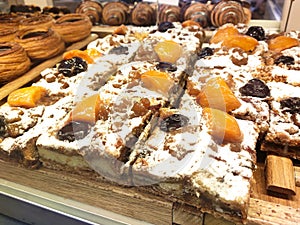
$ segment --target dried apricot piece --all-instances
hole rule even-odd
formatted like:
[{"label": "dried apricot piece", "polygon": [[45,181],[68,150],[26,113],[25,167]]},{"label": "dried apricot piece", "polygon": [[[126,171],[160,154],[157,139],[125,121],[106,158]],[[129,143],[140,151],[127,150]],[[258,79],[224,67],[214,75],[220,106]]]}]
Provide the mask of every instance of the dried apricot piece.
[{"label": "dried apricot piece", "polygon": [[146,32],[135,32],[134,35],[135,38],[140,41],[144,40],[148,35],[150,33]]},{"label": "dried apricot piece", "polygon": [[182,25],[183,28],[191,26],[195,26],[199,28],[201,28],[201,26],[198,22],[191,20],[187,20],[183,22]]},{"label": "dried apricot piece", "polygon": [[38,86],[31,86],[29,87],[21,88],[14,91],[8,96],[8,100],[7,101],[10,106],[22,107],[27,108],[32,108],[36,106],[38,101],[44,96],[46,95],[47,91],[45,88]]},{"label": "dried apricot piece", "polygon": [[296,39],[291,37],[285,36],[278,36],[274,38],[269,40],[268,44],[269,50],[277,52],[281,52],[283,50],[291,48],[299,45],[299,41]]},{"label": "dried apricot piece", "polygon": [[94,48],[89,48],[91,49],[87,49],[83,51],[86,52],[88,56],[89,56],[93,59],[95,59],[103,55],[102,54],[102,53],[98,51],[98,50]]},{"label": "dried apricot piece", "polygon": [[217,109],[207,108],[203,108],[203,118],[205,119],[207,127],[208,127],[208,133],[212,135],[216,140],[222,143],[237,143],[242,141],[243,139],[243,135],[237,122],[235,118],[227,113],[223,111]]},{"label": "dried apricot piece", "polygon": [[101,106],[101,102],[99,94],[95,94],[84,99],[80,102],[77,103],[77,104],[72,111],[70,116],[70,120],[80,122],[86,122],[90,124],[94,124],[97,120],[99,116],[100,106]]},{"label": "dried apricot piece", "polygon": [[218,29],[216,33],[214,34],[210,40],[210,43],[214,44],[218,43],[222,41],[227,37],[230,36],[230,37],[234,36],[239,35],[239,32],[237,28],[230,24],[228,24]]},{"label": "dried apricot piece", "polygon": [[78,57],[84,59],[87,63],[91,64],[94,63],[94,60],[89,56],[87,52],[80,50],[72,50],[65,52],[63,55],[63,59],[70,59],[74,57]]},{"label": "dried apricot piece", "polygon": [[197,96],[196,99],[197,103],[203,107],[208,107],[217,109],[228,112],[236,109],[240,107],[241,104],[223,79],[219,77],[214,77],[216,78],[211,78],[205,85]]},{"label": "dried apricot piece", "polygon": [[181,57],[182,53],[182,46],[179,44],[171,40],[166,40],[158,43],[154,46],[154,50],[158,56],[161,62],[177,63],[175,62]]},{"label": "dried apricot piece", "polygon": [[165,96],[167,96],[170,89],[174,84],[174,82],[166,72],[152,70],[146,72],[141,75],[141,80],[143,84],[144,87],[150,90],[158,92],[164,95]]},{"label": "dried apricot piece", "polygon": [[253,51],[256,47],[258,45],[258,41],[254,38],[247,35],[238,35],[231,37],[227,36],[222,43],[222,47],[223,46],[230,48],[240,48],[247,52],[249,51]]},{"label": "dried apricot piece", "polygon": [[124,25],[123,24],[121,25],[114,30],[113,33],[114,34],[121,35],[125,35],[128,30],[128,28]]}]

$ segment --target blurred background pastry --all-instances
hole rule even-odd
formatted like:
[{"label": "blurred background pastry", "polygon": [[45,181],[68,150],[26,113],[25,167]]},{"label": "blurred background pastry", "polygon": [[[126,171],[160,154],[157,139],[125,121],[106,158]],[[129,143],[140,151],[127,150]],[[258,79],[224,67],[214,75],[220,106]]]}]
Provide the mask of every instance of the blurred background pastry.
[{"label": "blurred background pastry", "polygon": [[140,2],[136,4],[132,10],[130,16],[130,20],[132,24],[139,26],[145,26],[154,25],[156,21],[156,11],[155,6],[145,2]]},{"label": "blurred background pastry", "polygon": [[129,20],[130,10],[129,5],[123,2],[108,2],[103,6],[102,17],[102,22],[107,25],[116,26],[123,24],[127,24]]},{"label": "blurred background pastry", "polygon": [[5,83],[10,81],[18,77],[26,72],[30,69],[31,63],[29,58],[23,47],[19,44],[14,42],[7,42],[5,43],[0,43],[0,83]]},{"label": "blurred background pastry", "polygon": [[219,27],[227,23],[237,24],[246,21],[246,17],[244,11],[244,10],[240,1],[228,0],[223,0],[216,4],[213,8],[211,12],[211,16],[210,17],[212,25],[216,27]]},{"label": "blurred background pastry", "polygon": [[180,20],[180,7],[178,6],[162,4],[163,5],[159,5],[159,23],[164,22],[179,22]]},{"label": "blurred background pastry", "polygon": [[52,27],[53,23],[53,18],[49,15],[37,14],[39,15],[34,15],[30,17],[25,18],[20,20],[19,29],[19,30],[28,29],[36,29],[41,28],[47,30]]},{"label": "blurred background pastry", "polygon": [[91,20],[94,25],[101,23],[102,14],[102,10],[103,8],[101,4],[99,2],[91,0],[84,0],[79,4],[75,10],[76,13],[83,14],[87,15]]},{"label": "blurred background pastry", "polygon": [[204,28],[208,26],[209,24],[209,11],[207,5],[203,3],[199,2],[194,2],[196,3],[186,4],[184,9],[183,7],[181,14],[182,12],[183,21],[190,20],[197,22]]},{"label": "blurred background pastry", "polygon": [[62,16],[55,21],[52,28],[55,31],[62,37],[63,41],[67,43],[71,43],[76,42],[82,40],[90,35],[92,27],[92,24],[88,16],[83,14],[79,14],[71,13],[72,14],[67,14]]}]

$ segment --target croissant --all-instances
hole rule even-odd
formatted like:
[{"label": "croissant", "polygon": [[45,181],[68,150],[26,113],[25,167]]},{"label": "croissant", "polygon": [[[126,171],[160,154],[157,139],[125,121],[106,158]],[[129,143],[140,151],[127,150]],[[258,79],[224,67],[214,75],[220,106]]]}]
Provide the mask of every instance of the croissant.
[{"label": "croissant", "polygon": [[39,29],[33,29],[21,30],[18,35],[16,39],[16,43],[17,41],[26,51],[29,57],[33,60],[38,60],[47,59],[57,55],[65,50],[65,44],[61,38],[56,32],[51,29],[46,30],[38,28]]},{"label": "croissant", "polygon": [[70,43],[79,41],[89,36],[91,32],[92,26],[92,24],[88,16],[83,14],[66,14],[61,17],[55,21],[52,28],[55,31],[62,37],[63,41],[68,42]]},{"label": "croissant", "polygon": [[163,4],[159,6],[159,22],[176,22],[180,21],[180,7],[171,5],[167,5]]},{"label": "croissant", "polygon": [[129,18],[130,11],[129,7],[126,3],[120,2],[109,2],[104,5],[102,13],[102,22],[105,24],[113,26],[118,26],[122,24],[126,24],[128,22]]},{"label": "croissant", "polygon": [[245,20],[244,10],[240,2],[235,1],[231,0],[223,0],[215,5],[212,10],[211,13],[211,22],[213,26],[218,27],[219,27],[227,23],[231,23],[235,25],[239,23],[243,23]]},{"label": "croissant", "polygon": [[197,22],[204,28],[208,26],[209,22],[209,12],[206,4],[201,3],[199,2],[195,2],[186,7],[185,11],[183,13],[183,19],[184,21],[188,20],[192,20]]},{"label": "croissant", "polygon": [[41,15],[36,15],[26,18],[25,18],[20,21],[19,30],[28,29],[43,29],[47,30],[52,27],[53,23],[53,18],[49,15],[45,15],[39,14]]},{"label": "croissant", "polygon": [[252,17],[251,7],[251,3],[250,5],[249,1],[245,0],[242,0],[241,2],[243,9],[245,17],[244,23],[247,24],[249,23]]},{"label": "croissant", "polygon": [[100,23],[102,15],[102,10],[103,8],[101,4],[95,1],[90,0],[86,0],[79,4],[75,10],[76,13],[83,14],[87,15],[90,19],[94,25]]},{"label": "croissant", "polygon": [[156,21],[156,13],[155,8],[150,5],[150,4],[144,2],[141,2],[137,3],[131,12],[131,22],[135,25],[141,26],[145,26],[154,25]]},{"label": "croissant", "polygon": [[30,69],[30,64],[31,66],[30,60],[22,46],[17,43],[13,42],[9,42],[5,43],[0,43],[0,83],[3,83],[8,82],[18,77],[26,72]]}]

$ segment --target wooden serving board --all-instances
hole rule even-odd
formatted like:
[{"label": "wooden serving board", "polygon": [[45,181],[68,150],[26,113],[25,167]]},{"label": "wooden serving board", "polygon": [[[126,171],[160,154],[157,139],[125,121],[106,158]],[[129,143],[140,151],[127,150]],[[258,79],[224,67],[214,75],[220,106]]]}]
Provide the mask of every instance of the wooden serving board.
[{"label": "wooden serving board", "polygon": [[[63,54],[54,57],[39,64],[35,66],[30,70],[21,76],[14,80],[8,83],[1,87],[0,88],[0,101],[6,97],[13,91],[25,85],[33,80],[39,76],[41,72],[47,68],[50,68],[62,60]],[[84,47],[92,41],[98,38],[98,35],[94,34],[91,34],[90,36],[83,40],[72,44],[65,50],[68,51],[78,49],[80,49]]]},{"label": "wooden serving board", "polygon": [[[12,182],[62,197],[71,200],[107,210],[139,220],[161,225],[173,223],[183,225],[233,225],[233,223],[220,218],[216,218],[210,215],[201,213],[194,208],[186,205],[178,204],[167,201],[163,198],[142,192],[134,187],[127,188],[107,183],[101,180],[97,181],[91,180],[81,176],[60,171],[55,171],[44,168],[37,170],[29,170],[8,162],[0,161],[0,178]],[[254,175],[255,181],[253,187],[248,216],[247,225],[298,225],[300,222],[300,187],[296,187],[297,194],[291,198],[286,199],[281,196],[273,196],[266,193],[264,177],[263,165],[260,164]],[[299,168],[296,168],[296,172],[299,177]]]}]

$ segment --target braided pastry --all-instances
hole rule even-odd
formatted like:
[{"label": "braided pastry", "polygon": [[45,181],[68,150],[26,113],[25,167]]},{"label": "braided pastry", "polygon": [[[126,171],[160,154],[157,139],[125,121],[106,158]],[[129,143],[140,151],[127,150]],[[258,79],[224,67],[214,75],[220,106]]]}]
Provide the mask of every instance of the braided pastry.
[{"label": "braided pastry", "polygon": [[30,60],[22,46],[17,43],[13,42],[9,42],[5,43],[0,43],[0,83],[3,83],[8,82],[18,77],[26,72],[30,69]]},{"label": "braided pastry", "polygon": [[137,3],[131,12],[131,22],[135,25],[141,26],[145,26],[154,25],[156,21],[156,15],[155,8],[154,8],[149,4],[144,2],[141,2]]},{"label": "braided pastry", "polygon": [[189,20],[191,20],[199,23],[203,28],[208,26],[209,22],[209,12],[206,4],[201,3],[199,2],[195,2],[186,7],[186,9],[183,13],[183,19],[184,21]]},{"label": "braided pastry", "polygon": [[227,23],[231,23],[235,25],[239,23],[243,23],[245,21],[245,17],[243,8],[240,2],[235,1],[231,0],[223,0],[215,5],[211,12],[211,22],[213,26],[218,27],[219,27]]},{"label": "braided pastry", "polygon": [[90,0],[86,0],[84,1],[78,5],[75,11],[76,13],[83,14],[87,15],[89,17],[93,24],[97,24],[100,23],[102,15],[102,10],[103,8],[101,4],[95,1]]},{"label": "braided pastry", "polygon": [[159,6],[159,22],[176,22],[180,21],[180,7],[171,5],[167,5],[163,4]]},{"label": "braided pastry", "polygon": [[18,35],[16,39],[16,40],[26,51],[28,55],[32,60],[36,60],[47,59],[57,55],[63,52],[65,48],[65,45],[60,36],[55,32],[51,29],[46,30],[44,29],[29,29],[27,30],[21,30]]},{"label": "braided pastry", "polygon": [[57,19],[53,25],[53,30],[55,31],[62,37],[63,41],[70,43],[79,41],[89,36],[91,32],[92,26],[92,24],[88,16],[83,14],[67,14]]},{"label": "braided pastry", "polygon": [[128,23],[129,18],[129,14],[130,10],[128,5],[126,3],[120,2],[109,2],[104,5],[102,13],[102,22],[105,24],[113,26],[117,26]]},{"label": "braided pastry", "polygon": [[49,15],[45,15],[39,14],[41,15],[35,15],[21,20],[19,26],[19,30],[28,29],[43,29],[48,30],[53,24],[53,18]]}]

